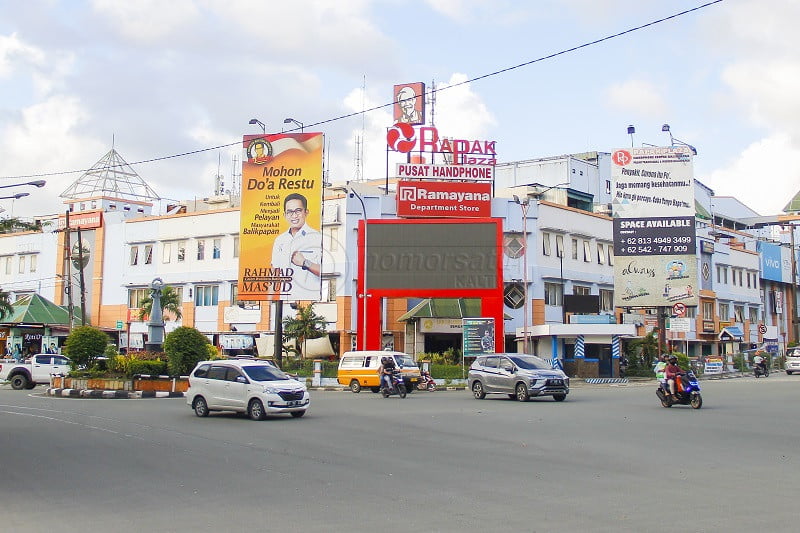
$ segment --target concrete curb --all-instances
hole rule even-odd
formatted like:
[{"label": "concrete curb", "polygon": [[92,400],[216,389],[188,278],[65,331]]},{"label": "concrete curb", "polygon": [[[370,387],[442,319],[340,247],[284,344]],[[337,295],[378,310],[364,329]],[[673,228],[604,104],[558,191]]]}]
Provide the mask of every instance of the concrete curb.
[{"label": "concrete curb", "polygon": [[86,398],[109,399],[133,399],[156,398],[181,398],[186,396],[183,392],[149,391],[102,390],[82,389],[49,388],[45,391],[47,395],[68,398]]}]

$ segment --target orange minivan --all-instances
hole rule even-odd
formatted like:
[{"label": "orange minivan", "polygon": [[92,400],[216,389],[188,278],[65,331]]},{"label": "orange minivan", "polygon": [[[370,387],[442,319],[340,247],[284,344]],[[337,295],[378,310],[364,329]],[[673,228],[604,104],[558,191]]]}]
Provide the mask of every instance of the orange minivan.
[{"label": "orange minivan", "polygon": [[402,352],[374,350],[376,351],[350,351],[343,354],[339,364],[337,378],[338,383],[349,387],[353,393],[357,393],[366,387],[376,393],[379,392],[380,386],[379,377],[377,372],[380,365],[381,358],[388,356],[394,359],[396,368],[401,369],[407,391],[413,391],[420,378],[420,372],[418,367],[411,356]]}]

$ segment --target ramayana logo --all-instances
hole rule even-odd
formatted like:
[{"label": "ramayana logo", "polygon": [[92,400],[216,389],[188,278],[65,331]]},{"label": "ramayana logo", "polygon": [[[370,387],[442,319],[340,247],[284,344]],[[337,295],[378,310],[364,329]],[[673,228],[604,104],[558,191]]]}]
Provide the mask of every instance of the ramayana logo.
[{"label": "ramayana logo", "polygon": [[407,201],[411,202],[416,201],[417,197],[417,187],[401,187],[399,190],[399,196],[401,201]]}]

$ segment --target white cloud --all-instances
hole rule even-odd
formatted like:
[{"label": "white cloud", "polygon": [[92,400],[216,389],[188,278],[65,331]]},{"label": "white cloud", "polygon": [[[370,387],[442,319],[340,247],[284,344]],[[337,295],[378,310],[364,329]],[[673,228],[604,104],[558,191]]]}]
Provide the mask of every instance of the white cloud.
[{"label": "white cloud", "polygon": [[46,55],[39,49],[21,41],[15,33],[8,36],[0,35],[0,77],[6,77],[12,75],[15,69],[16,63],[39,65],[45,64]]},{"label": "white cloud", "polygon": [[700,178],[703,182],[714,190],[718,196],[734,196],[760,214],[769,215],[781,213],[783,208],[800,189],[800,149],[793,147],[788,136],[784,134],[778,134],[754,143],[748,147],[727,167],[713,171],[707,178]]},{"label": "white cloud", "polygon": [[167,2],[160,0],[139,0],[132,2],[120,2],[116,0],[92,0],[92,5],[96,12],[112,24],[114,29],[130,40],[141,42],[150,42],[170,38],[177,28],[192,25],[197,19],[199,14],[194,1],[190,0],[171,0]]},{"label": "white cloud", "polygon": [[649,118],[658,118],[666,116],[668,111],[665,98],[654,84],[645,80],[631,79],[620,83],[615,84],[608,88],[606,93],[609,105],[614,109],[632,115]]},{"label": "white cloud", "polygon": [[[496,124],[495,119],[481,96],[473,91],[471,83],[463,83],[468,79],[467,75],[460,73],[454,73],[447,82],[437,83],[435,115],[435,123],[440,135],[465,139],[485,139],[490,127]],[[428,111],[430,117],[430,107]]]}]

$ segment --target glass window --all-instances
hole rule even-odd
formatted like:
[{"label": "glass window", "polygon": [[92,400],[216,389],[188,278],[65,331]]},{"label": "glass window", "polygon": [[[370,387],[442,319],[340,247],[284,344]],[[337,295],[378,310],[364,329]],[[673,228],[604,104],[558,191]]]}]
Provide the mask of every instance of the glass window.
[{"label": "glass window", "polygon": [[240,240],[238,235],[237,235],[233,237],[233,257],[235,258],[239,257],[240,249]]},{"label": "glass window", "polygon": [[145,265],[146,264],[152,264],[152,254],[153,246],[150,244],[144,246]]},{"label": "glass window", "polygon": [[583,241],[584,253],[584,262],[590,262],[592,261],[590,245],[590,241],[586,240]]},{"label": "glass window", "polygon": [[194,375],[195,377],[202,378],[207,377],[210,366],[209,364],[203,364],[205,365],[201,365],[195,370]]},{"label": "glass window", "polygon": [[221,239],[217,238],[215,238],[214,240],[213,238],[212,258],[215,259],[219,259],[221,256]]},{"label": "glass window", "polygon": [[543,256],[551,256],[551,249],[550,234],[545,232],[542,234]]},{"label": "glass window", "polygon": [[224,380],[227,372],[227,368],[223,366],[213,365],[208,372],[207,378],[209,379]]},{"label": "glass window", "polygon": [[11,274],[12,266],[12,257],[8,255],[5,259],[5,274],[9,275]]},{"label": "glass window", "polygon": [[702,303],[703,313],[703,317],[707,320],[712,320],[714,317],[713,306],[713,302],[704,302]]},{"label": "glass window", "polygon": [[719,314],[720,320],[727,321],[730,317],[730,305],[726,303],[719,303]]},{"label": "glass window", "polygon": [[32,255],[30,256],[29,267],[29,271],[32,272],[36,272],[37,269],[38,255]]},{"label": "glass window", "polygon": [[544,287],[545,304],[553,306],[561,306],[563,301],[563,295],[562,288],[561,284],[557,283],[551,283],[545,282]]},{"label": "glass window", "polygon": [[150,296],[150,290],[146,288],[140,288],[138,289],[129,289],[128,304],[128,308],[136,309],[141,307],[141,300],[145,298]]},{"label": "glass window", "polygon": [[573,295],[590,295],[591,291],[590,292],[590,287],[587,286],[573,285]]},{"label": "glass window", "polygon": [[260,365],[249,366],[243,367],[244,372],[254,381],[267,381],[290,380],[289,376],[279,369],[275,367]]},{"label": "glass window", "polygon": [[605,264],[605,258],[606,258],[604,246],[603,244],[598,242],[597,245],[597,252],[598,264]]},{"label": "glass window", "polygon": [[614,255],[613,246],[609,244],[607,247],[607,253],[608,265],[613,266],[614,264]]},{"label": "glass window", "polygon": [[187,241],[179,241],[177,244],[177,262],[184,262],[185,260],[186,253]]},{"label": "glass window", "polygon": [[204,260],[205,252],[205,240],[201,239],[200,239],[198,240],[197,241],[197,254],[196,256],[198,261]]},{"label": "glass window", "polygon": [[556,253],[557,257],[562,258],[564,257],[564,236],[562,235],[557,235],[556,238]]},{"label": "glass window", "polygon": [[484,366],[488,368],[497,368],[499,361],[500,358],[496,356],[489,356],[491,357],[487,357]]},{"label": "glass window", "polygon": [[139,251],[138,246],[131,246],[130,251],[130,265],[134,266],[138,264],[138,253]]},{"label": "glass window", "polygon": [[18,272],[20,273],[24,273],[25,271],[25,266],[26,262],[25,257],[27,256],[21,255],[19,258]]},{"label": "glass window", "polygon": [[749,310],[749,320],[751,323],[755,323],[759,322],[759,308],[757,307],[749,307],[748,312]]},{"label": "glass window", "polygon": [[218,305],[218,298],[219,286],[215,285],[211,286],[199,286],[195,287],[195,306],[201,307],[202,306],[213,306]]},{"label": "glass window", "polygon": [[744,322],[744,306],[740,305],[735,305],[734,308],[734,320],[737,322]]},{"label": "glass window", "polygon": [[572,244],[572,259],[577,260],[578,258],[578,239],[574,238],[571,240]]},{"label": "glass window", "polygon": [[162,249],[162,263],[171,263],[171,254],[172,242],[164,242]]},{"label": "glass window", "polygon": [[613,301],[614,291],[612,290],[600,289],[599,293],[600,299],[600,311],[614,311]]}]

